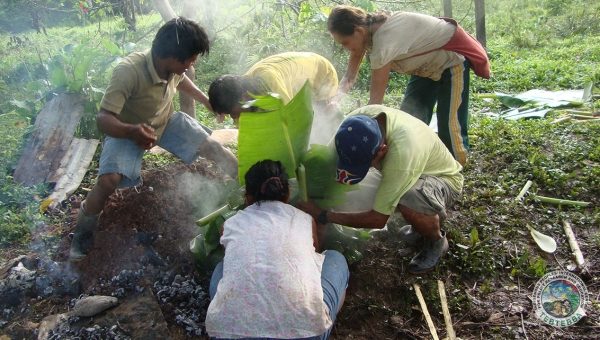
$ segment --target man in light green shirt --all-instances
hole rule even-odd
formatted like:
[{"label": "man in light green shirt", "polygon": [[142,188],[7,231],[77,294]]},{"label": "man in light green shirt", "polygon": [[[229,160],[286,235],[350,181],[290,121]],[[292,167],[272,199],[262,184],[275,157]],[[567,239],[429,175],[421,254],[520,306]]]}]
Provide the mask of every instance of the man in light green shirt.
[{"label": "man in light green shirt", "polygon": [[335,223],[356,228],[382,229],[390,216],[397,208],[409,224],[400,230],[402,246],[410,245],[423,236],[425,240],[425,246],[411,261],[408,269],[410,273],[419,274],[431,271],[448,250],[446,236],[440,225],[446,217],[446,208],[454,203],[461,194],[463,184],[462,167],[453,157],[437,135],[427,125],[403,111],[379,105],[369,105],[353,111],[342,123],[334,139],[335,146],[339,157],[337,175],[338,182],[349,185],[359,183],[366,175],[370,167],[374,167],[381,172],[382,176],[371,211],[358,212],[329,212],[321,209],[312,202],[299,202],[299,208],[312,215],[320,223]]}]

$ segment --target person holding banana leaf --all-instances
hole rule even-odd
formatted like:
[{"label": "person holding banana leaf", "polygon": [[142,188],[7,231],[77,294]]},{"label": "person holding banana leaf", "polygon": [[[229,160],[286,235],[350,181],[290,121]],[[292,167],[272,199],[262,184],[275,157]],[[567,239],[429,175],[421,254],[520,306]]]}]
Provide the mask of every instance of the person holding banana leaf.
[{"label": "person holding banana leaf", "polygon": [[355,212],[336,212],[323,210],[311,200],[307,202],[299,199],[298,207],[312,216],[320,224],[333,223],[355,228],[383,229],[390,215],[398,210],[409,224],[400,229],[400,247],[408,247],[421,238],[425,239],[422,250],[411,261],[408,267],[409,273],[420,274],[431,271],[448,251],[448,243],[445,231],[440,227],[447,216],[446,211],[461,195],[463,183],[462,166],[453,157],[435,133],[426,124],[405,112],[379,105],[368,105],[349,113],[347,118],[343,121],[329,146],[336,149],[338,157],[336,178],[339,183],[353,185],[363,181],[372,166],[381,172],[381,179],[376,189],[375,199],[370,210]]}]

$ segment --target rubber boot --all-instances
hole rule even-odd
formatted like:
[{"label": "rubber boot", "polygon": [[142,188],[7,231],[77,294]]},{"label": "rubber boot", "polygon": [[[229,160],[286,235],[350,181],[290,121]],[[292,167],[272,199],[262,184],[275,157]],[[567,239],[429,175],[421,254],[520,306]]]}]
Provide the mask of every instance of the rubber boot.
[{"label": "rubber boot", "polygon": [[398,233],[399,243],[399,248],[401,249],[409,247],[413,245],[417,240],[421,238],[421,235],[411,226],[413,225],[406,225],[400,229]]},{"label": "rubber boot", "polygon": [[431,271],[439,262],[448,251],[449,245],[446,237],[446,233],[442,231],[443,238],[433,242],[426,240],[423,248],[411,261],[408,267],[408,272],[412,274],[422,274]]},{"label": "rubber boot", "polygon": [[84,258],[91,249],[93,245],[93,233],[97,226],[99,215],[89,215],[84,209],[83,203],[78,214],[69,257],[70,261],[78,261]]}]

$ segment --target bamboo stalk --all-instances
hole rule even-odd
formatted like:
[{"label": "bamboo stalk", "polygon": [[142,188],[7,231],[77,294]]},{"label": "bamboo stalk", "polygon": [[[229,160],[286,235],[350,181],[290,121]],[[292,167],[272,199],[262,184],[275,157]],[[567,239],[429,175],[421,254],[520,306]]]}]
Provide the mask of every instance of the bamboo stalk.
[{"label": "bamboo stalk", "polygon": [[439,338],[437,332],[427,308],[422,293],[421,293],[419,285],[415,283],[413,285],[424,315],[426,319],[430,331],[434,340],[439,340]]},{"label": "bamboo stalk", "polygon": [[304,166],[301,162],[297,170],[297,178],[300,197],[304,202],[308,201],[307,187],[306,178],[306,171]]},{"label": "bamboo stalk", "polygon": [[590,111],[574,110],[572,109],[566,109],[562,111],[568,112],[574,114],[578,114],[588,116],[593,116],[594,114],[594,112]]},{"label": "bamboo stalk", "polygon": [[531,180],[528,180],[525,185],[521,190],[517,196],[515,200],[518,201],[520,201],[527,192],[533,183]]},{"label": "bamboo stalk", "polygon": [[563,219],[563,227],[570,247],[573,255],[574,255],[576,263],[579,269],[583,268],[585,261],[574,234],[569,222]]},{"label": "bamboo stalk", "polygon": [[487,98],[496,99],[497,97],[497,95],[493,93],[478,93],[480,94],[475,94],[475,97],[478,99],[483,99]]},{"label": "bamboo stalk", "polygon": [[226,205],[222,207],[215,211],[196,221],[196,225],[201,226],[203,226],[207,224],[229,209],[229,205]]},{"label": "bamboo stalk", "polygon": [[566,117],[559,118],[551,122],[551,124],[555,124],[563,122],[571,121],[574,118],[570,116],[564,116]]},{"label": "bamboo stalk", "polygon": [[438,280],[438,288],[440,296],[442,309],[444,317],[448,339],[451,340],[456,340],[456,335],[453,328],[452,323],[451,316],[448,305],[447,300],[444,283],[440,280]]},{"label": "bamboo stalk", "polygon": [[596,118],[591,115],[573,114],[571,114],[572,117],[579,120],[595,120],[599,118]]},{"label": "bamboo stalk", "polygon": [[580,201],[566,200],[536,195],[536,197],[540,202],[553,204],[560,205],[569,205],[574,206],[585,207],[590,206],[591,202]]}]

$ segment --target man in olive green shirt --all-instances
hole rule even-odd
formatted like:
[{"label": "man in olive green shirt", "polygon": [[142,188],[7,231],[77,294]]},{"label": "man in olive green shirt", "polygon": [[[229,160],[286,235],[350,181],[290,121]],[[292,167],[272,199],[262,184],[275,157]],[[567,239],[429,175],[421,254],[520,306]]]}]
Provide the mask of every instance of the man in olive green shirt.
[{"label": "man in olive green shirt", "polygon": [[174,112],[172,99],[177,90],[202,103],[211,111],[207,96],[185,75],[186,70],[195,64],[197,57],[209,52],[209,39],[203,28],[194,22],[181,17],[167,22],[159,29],[150,50],[142,53],[131,53],[114,68],[109,85],[101,102],[101,108],[97,116],[97,126],[106,136],[100,158],[98,180],[82,204],[78,215],[70,253],[70,261],[82,260],[92,248],[94,231],[100,214],[110,195],[119,187],[133,186],[141,182],[141,165],[144,152],[158,144],[190,165],[199,155],[214,161],[232,178],[237,177],[237,159],[232,153],[210,137],[211,131],[183,112]]},{"label": "man in olive green shirt", "polygon": [[348,185],[360,183],[367,174],[370,167],[375,167],[382,175],[371,210],[353,213],[343,212],[329,212],[322,210],[312,202],[299,202],[300,208],[311,215],[320,223],[330,222],[357,228],[383,228],[391,214],[398,209],[409,224],[400,230],[403,246],[411,244],[422,236],[425,240],[425,246],[412,260],[408,269],[410,273],[419,274],[431,271],[448,250],[448,244],[445,234],[439,225],[446,217],[446,208],[453,204],[461,194],[463,184],[462,167],[453,157],[437,135],[423,122],[402,111],[379,105],[369,105],[351,112],[338,129],[334,141],[338,156],[337,181]]}]

